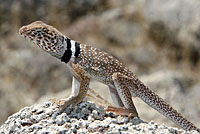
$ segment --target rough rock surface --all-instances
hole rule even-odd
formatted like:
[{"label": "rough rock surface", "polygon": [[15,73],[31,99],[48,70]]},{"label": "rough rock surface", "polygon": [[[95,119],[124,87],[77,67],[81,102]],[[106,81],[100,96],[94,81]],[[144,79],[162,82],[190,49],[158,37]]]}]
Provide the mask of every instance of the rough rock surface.
[{"label": "rough rock surface", "polygon": [[[167,134],[168,133],[172,134],[179,133],[186,133],[185,131],[180,129],[167,127],[168,126],[156,124],[152,121],[148,123],[141,120],[137,118],[133,118],[129,120],[127,119],[129,118],[116,115],[110,112],[105,112],[103,108],[97,106],[93,103],[89,102],[83,102],[73,108],[70,106],[61,114],[53,118],[55,114],[58,109],[56,105],[51,102],[47,102],[43,104],[36,104],[29,107],[25,107],[18,112],[9,117],[7,121],[0,128],[0,134],[13,133],[35,133],[50,134],[57,133],[61,134],[82,133],[82,134],[87,133],[121,133],[125,134],[132,133],[163,133]],[[198,133],[193,131],[190,133]]]}]

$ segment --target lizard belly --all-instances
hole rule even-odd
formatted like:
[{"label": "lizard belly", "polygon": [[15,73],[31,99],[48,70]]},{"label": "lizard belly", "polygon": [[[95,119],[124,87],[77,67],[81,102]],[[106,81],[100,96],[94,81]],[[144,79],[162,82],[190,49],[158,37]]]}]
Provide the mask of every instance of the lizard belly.
[{"label": "lizard belly", "polygon": [[114,84],[112,80],[111,75],[106,74],[102,69],[102,71],[95,69],[87,69],[87,72],[90,78],[91,77],[93,79],[94,79],[100,82],[112,87],[114,86]]}]

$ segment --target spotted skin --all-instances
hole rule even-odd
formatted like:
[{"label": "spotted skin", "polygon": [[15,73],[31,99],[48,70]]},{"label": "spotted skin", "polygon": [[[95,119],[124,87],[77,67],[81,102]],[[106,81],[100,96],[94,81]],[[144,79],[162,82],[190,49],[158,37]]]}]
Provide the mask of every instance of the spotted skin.
[{"label": "spotted skin", "polygon": [[115,75],[114,73],[114,82],[123,87],[123,86],[129,89],[127,90],[131,92],[134,94],[136,94],[136,96],[140,98],[150,106],[155,109],[162,114],[174,122],[179,125],[186,130],[196,130],[200,133],[200,129],[198,128],[193,124],[185,118],[168,104],[161,98],[152,91],[147,87],[138,79],[135,77],[128,77],[120,73],[116,73]]},{"label": "spotted skin", "polygon": [[62,111],[71,104],[74,105],[82,101],[88,91],[90,79],[95,79],[109,86],[110,92],[114,102],[115,102],[116,106],[124,107],[130,111],[131,111],[134,116],[138,116],[138,113],[135,107],[133,102],[132,97],[139,97],[150,106],[158,111],[170,119],[181,127],[186,130],[196,130],[200,132],[200,130],[185,118],[162,99],[157,95],[146,87],[128,68],[117,59],[111,55],[99,49],[79,43],[70,39],[61,33],[55,28],[40,21],[36,21],[26,26],[23,26],[19,31],[22,37],[27,38],[32,42],[39,46],[43,50],[55,57],[66,63],[68,67],[72,73],[74,82],[72,89],[72,95],[65,102],[61,110]]},{"label": "spotted skin", "polygon": [[119,61],[109,54],[97,48],[91,47],[92,46],[81,45],[81,52],[80,59],[81,57],[79,64],[87,71],[89,75],[95,79],[99,80],[104,83],[112,87],[114,86],[114,84],[112,80],[112,74],[116,72],[120,72],[128,76],[132,76],[133,74],[132,72],[128,70],[128,68],[124,66],[125,65],[119,62]]}]

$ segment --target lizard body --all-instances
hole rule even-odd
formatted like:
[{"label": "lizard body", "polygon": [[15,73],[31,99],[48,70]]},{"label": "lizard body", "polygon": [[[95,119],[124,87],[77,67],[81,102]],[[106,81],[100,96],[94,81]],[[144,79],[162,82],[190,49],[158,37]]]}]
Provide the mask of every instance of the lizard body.
[{"label": "lizard body", "polygon": [[200,132],[200,129],[195,126],[174,109],[161,98],[152,91],[147,87],[123,64],[119,60],[115,58],[111,55],[99,49],[79,43],[70,39],[64,35],[55,28],[40,21],[36,21],[26,26],[24,26],[18,31],[24,38],[28,38],[32,42],[36,44],[45,51],[55,57],[66,63],[73,75],[72,92],[71,96],[67,99],[62,107],[61,111],[63,112],[65,108],[71,104],[75,105],[81,102],[86,95],[87,91],[88,91],[90,79],[95,79],[107,85],[108,85],[112,98],[114,102],[117,107],[124,107],[131,112],[134,116],[138,117],[138,113],[135,107],[133,102],[132,97],[139,97],[150,106],[177,124],[181,127],[186,130],[196,130]]}]

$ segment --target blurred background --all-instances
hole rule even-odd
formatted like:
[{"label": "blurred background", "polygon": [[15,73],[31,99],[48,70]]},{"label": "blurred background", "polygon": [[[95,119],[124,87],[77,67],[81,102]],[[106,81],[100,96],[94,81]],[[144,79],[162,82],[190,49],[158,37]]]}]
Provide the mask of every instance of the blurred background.
[{"label": "blurred background", "polygon": [[[199,82],[200,78],[200,1],[194,0],[169,0],[167,1],[159,0],[64,0],[60,1],[50,0],[0,0],[0,126],[11,115],[26,106],[47,101],[51,98],[63,98],[68,96],[71,91],[71,75],[65,64],[44,52],[35,45],[20,37],[18,31],[21,26],[29,24],[37,20],[41,20],[48,24],[52,25],[69,37],[75,40],[101,49],[112,54],[124,63],[148,86],[176,109],[199,127],[200,127],[200,86]],[[160,123],[164,123],[170,126],[175,126],[169,120],[148,106],[138,98],[133,98],[141,118],[147,121],[154,120]],[[91,81],[91,88],[93,89],[105,98],[112,102],[109,96],[107,87],[95,81]]]}]

